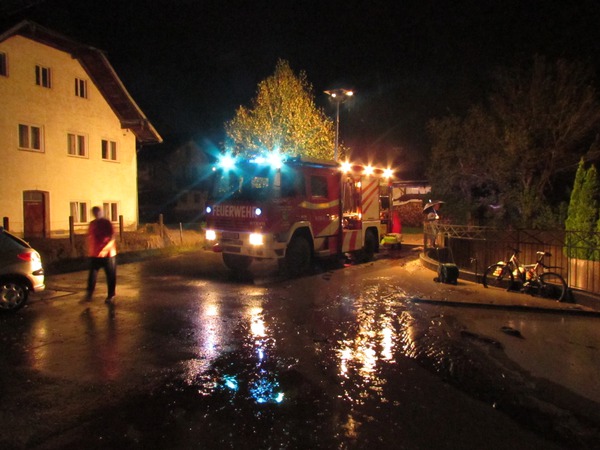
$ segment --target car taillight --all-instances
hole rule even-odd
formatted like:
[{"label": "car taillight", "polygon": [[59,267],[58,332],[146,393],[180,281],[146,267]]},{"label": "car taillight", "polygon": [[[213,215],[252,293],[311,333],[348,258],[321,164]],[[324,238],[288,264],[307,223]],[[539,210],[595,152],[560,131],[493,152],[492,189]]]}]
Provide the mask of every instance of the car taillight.
[{"label": "car taillight", "polygon": [[17,257],[22,260],[28,262],[40,262],[41,260],[40,255],[36,252],[32,251],[34,252],[26,252],[18,254]]}]

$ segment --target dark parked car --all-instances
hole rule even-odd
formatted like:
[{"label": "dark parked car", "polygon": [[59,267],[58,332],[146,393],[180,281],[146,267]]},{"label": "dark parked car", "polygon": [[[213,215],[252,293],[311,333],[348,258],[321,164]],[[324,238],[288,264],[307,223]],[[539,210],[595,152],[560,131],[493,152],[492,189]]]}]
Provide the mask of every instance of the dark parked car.
[{"label": "dark parked car", "polygon": [[40,255],[25,241],[11,234],[0,226],[0,311],[16,311],[26,303],[30,292],[38,292],[44,290],[44,273]]}]

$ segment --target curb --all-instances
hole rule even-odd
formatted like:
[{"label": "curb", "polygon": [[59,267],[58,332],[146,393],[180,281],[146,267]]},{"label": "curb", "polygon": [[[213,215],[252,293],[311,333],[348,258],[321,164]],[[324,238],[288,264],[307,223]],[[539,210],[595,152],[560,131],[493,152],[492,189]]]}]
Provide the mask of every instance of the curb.
[{"label": "curb", "polygon": [[422,303],[446,306],[475,308],[516,311],[522,311],[553,314],[564,314],[594,317],[600,317],[600,311],[588,309],[589,310],[580,309],[576,306],[572,307],[559,308],[550,306],[548,307],[542,307],[522,305],[519,304],[515,305],[497,304],[473,302],[464,302],[447,300],[443,300],[416,298],[411,298],[410,301],[417,303]]}]

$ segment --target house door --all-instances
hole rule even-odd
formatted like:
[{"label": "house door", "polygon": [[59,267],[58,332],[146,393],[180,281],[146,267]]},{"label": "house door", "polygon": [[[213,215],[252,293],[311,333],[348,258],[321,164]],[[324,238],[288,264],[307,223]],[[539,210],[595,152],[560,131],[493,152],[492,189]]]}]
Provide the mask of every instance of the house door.
[{"label": "house door", "polygon": [[24,226],[24,235],[26,238],[47,237],[48,229],[48,193],[41,191],[24,191],[23,196]]}]

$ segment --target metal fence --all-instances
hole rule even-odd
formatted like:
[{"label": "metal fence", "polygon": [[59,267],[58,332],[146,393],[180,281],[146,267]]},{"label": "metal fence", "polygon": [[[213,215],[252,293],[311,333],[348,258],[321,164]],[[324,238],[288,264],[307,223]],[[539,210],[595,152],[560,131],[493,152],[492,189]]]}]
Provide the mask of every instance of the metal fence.
[{"label": "metal fence", "polygon": [[518,257],[522,264],[534,263],[537,258],[536,251],[548,251],[553,256],[545,258],[544,263],[563,276],[571,288],[587,291],[596,294],[600,294],[600,253],[599,249],[600,233],[557,230],[524,230],[500,229],[435,223],[425,225],[424,231],[426,252],[432,258],[438,260],[452,260],[462,269],[475,272],[479,279],[486,267],[501,260],[508,260],[514,248],[520,251]]}]

